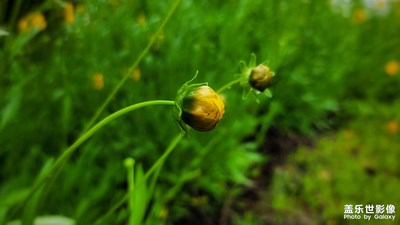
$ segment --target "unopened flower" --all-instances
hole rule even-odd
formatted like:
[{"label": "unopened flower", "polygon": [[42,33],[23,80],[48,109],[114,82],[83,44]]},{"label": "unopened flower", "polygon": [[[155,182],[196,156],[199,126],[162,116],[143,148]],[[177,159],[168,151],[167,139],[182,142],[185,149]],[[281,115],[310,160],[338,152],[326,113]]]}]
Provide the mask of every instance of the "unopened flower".
[{"label": "unopened flower", "polygon": [[248,64],[242,61],[240,63],[240,83],[244,89],[244,99],[248,93],[252,92],[256,94],[264,93],[267,97],[272,97],[272,95],[268,88],[272,85],[272,80],[275,75],[265,63],[262,63],[256,66],[256,58],[255,54],[251,54],[250,60]]},{"label": "unopened flower", "polygon": [[262,64],[261,64],[256,67],[252,69],[250,74],[249,81],[252,87],[261,92],[262,92],[268,87],[271,85],[272,81],[273,74],[268,67]]},{"label": "unopened flower", "polygon": [[224,111],[225,106],[223,101],[219,95],[212,89],[208,86],[204,85],[195,88],[189,92],[184,98],[182,104],[182,115],[181,117],[184,122],[193,128],[199,131],[208,131],[213,129],[222,118]]},{"label": "unopened flower", "polygon": [[177,109],[177,120],[179,124],[183,129],[186,133],[185,124],[189,126],[198,131],[209,131],[215,128],[218,123],[222,118],[225,111],[225,105],[221,97],[210,87],[205,83],[188,85],[188,82],[179,89],[176,100]]}]

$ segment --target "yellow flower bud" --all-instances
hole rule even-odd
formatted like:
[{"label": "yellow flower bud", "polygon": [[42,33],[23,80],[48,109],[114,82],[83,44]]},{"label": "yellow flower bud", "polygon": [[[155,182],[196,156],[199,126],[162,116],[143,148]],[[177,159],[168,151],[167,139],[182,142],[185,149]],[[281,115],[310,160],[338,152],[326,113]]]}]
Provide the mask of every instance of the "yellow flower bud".
[{"label": "yellow flower bud", "polygon": [[249,78],[249,82],[253,88],[261,92],[262,92],[271,85],[272,81],[273,73],[268,67],[262,64],[261,64],[256,67],[254,67],[251,71],[250,77]]},{"label": "yellow flower bud", "polygon": [[199,131],[208,131],[213,129],[216,125],[222,118],[224,111],[225,106],[222,99],[213,89],[206,85],[201,86],[193,87],[193,89],[188,91],[184,97],[182,101],[182,113],[181,118],[186,124]]}]

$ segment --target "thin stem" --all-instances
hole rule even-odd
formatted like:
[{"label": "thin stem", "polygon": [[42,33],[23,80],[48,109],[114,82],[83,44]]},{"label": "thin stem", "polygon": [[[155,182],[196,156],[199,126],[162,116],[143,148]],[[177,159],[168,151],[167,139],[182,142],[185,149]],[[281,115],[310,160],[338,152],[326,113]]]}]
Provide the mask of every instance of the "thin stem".
[{"label": "thin stem", "polygon": [[[69,147],[60,155],[47,174],[34,185],[27,196],[23,201],[20,206],[24,205],[41,186],[47,182],[56,178],[57,173],[55,173],[60,166],[75,152],[77,148],[101,128],[113,120],[125,114],[140,108],[157,105],[167,105],[174,106],[176,102],[168,100],[154,100],[152,101],[148,101],[135,104],[124,108],[120,110],[113,113],[102,120],[85,133]],[[18,206],[15,211],[20,208]]]},{"label": "thin stem", "polygon": [[221,88],[217,90],[217,93],[222,93],[225,89],[229,88],[235,84],[239,83],[241,80],[242,79],[236,79],[238,80],[234,80],[221,87]]},{"label": "thin stem", "polygon": [[157,182],[158,178],[164,164],[164,160],[159,167],[158,167],[154,173],[154,174],[151,179],[149,186],[149,195],[148,193],[149,198],[152,198],[154,192],[155,186]]},{"label": "thin stem", "polygon": [[168,13],[157,30],[155,34],[150,40],[145,48],[140,54],[136,60],[133,64],[129,69],[127,73],[123,78],[113,90],[101,106],[96,112],[84,130],[85,133],[91,126],[92,126],[109,103],[114,97],[115,95],[125,82],[131,75],[134,70],[139,64],[140,62],[147,53],[156,40],[159,35],[164,28],[167,23],[177,7],[180,1],[181,0],[175,0],[175,1]]},{"label": "thin stem", "polygon": [[43,188],[42,194],[40,198],[41,198],[40,204],[38,206],[38,211],[42,208],[45,202],[45,200],[50,192],[50,191],[55,184],[56,183],[56,179],[61,172],[63,167],[66,163],[66,161],[65,161],[59,166],[60,167],[55,169],[53,177],[55,178],[53,179],[52,179],[47,183],[45,188]]},{"label": "thin stem", "polygon": [[58,163],[59,164],[65,159],[69,157],[79,146],[96,132],[105,125],[116,118],[121,116],[127,113],[140,108],[148,106],[157,105],[169,105],[174,106],[175,102],[174,101],[166,100],[154,100],[152,101],[148,101],[135,104],[124,108],[120,110],[115,112],[102,120],[94,126],[88,131],[84,134],[72,145],[63,153],[55,163],[54,167],[56,167]]},{"label": "thin stem", "polygon": [[[159,158],[147,172],[141,181],[139,181],[137,185],[134,187],[136,188],[142,185],[148,179],[150,175],[152,175],[157,168],[162,165],[165,160],[174,149],[181,140],[183,138],[183,134],[179,133],[170,143],[168,147],[161,157]],[[125,203],[131,196],[132,195],[134,195],[136,189],[133,189],[126,193],[122,199],[118,202],[108,211],[94,223],[94,225],[98,225],[103,224],[108,217]]]}]

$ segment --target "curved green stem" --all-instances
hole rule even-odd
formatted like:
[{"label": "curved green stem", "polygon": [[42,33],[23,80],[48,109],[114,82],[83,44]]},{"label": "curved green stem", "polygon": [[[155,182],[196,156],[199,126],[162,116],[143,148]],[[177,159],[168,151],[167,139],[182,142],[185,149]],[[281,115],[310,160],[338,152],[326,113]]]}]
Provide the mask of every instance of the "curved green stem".
[{"label": "curved green stem", "polygon": [[135,104],[124,108],[118,111],[117,111],[103,119],[84,134],[72,145],[61,155],[55,163],[53,167],[57,167],[58,165],[62,163],[63,160],[68,158],[78,147],[96,132],[105,125],[116,118],[134,110],[148,106],[157,105],[169,105],[174,106],[176,102],[169,100],[154,100],[152,101],[148,101]]},{"label": "curved green stem", "polygon": [[113,90],[101,106],[96,112],[84,130],[85,133],[91,126],[92,126],[109,103],[114,97],[115,95],[125,82],[131,75],[134,70],[139,64],[140,62],[147,53],[151,47],[156,42],[157,38],[162,31],[179,4],[180,0],[175,0],[175,1],[168,13],[157,30],[155,34],[148,43],[144,50],[142,51],[136,60],[133,64],[129,69],[127,73],[123,78]]},{"label": "curved green stem", "polygon": [[[143,178],[135,187],[136,188],[143,184],[149,177],[149,176],[153,174],[156,169],[162,165],[165,160],[174,149],[181,140],[183,138],[183,134],[179,133],[170,143],[166,150],[160,158],[153,165],[147,172]],[[133,189],[126,193],[123,198],[119,201],[109,210],[101,217],[94,223],[94,225],[98,225],[104,223],[107,218],[114,212],[119,208],[134,194],[136,189]]]},{"label": "curved green stem", "polygon": [[75,152],[77,148],[81,145],[89,138],[101,128],[113,120],[125,114],[140,108],[156,105],[166,105],[175,106],[175,102],[170,100],[155,100],[151,101],[148,101],[135,104],[124,108],[120,110],[113,113],[102,120],[85,133],[79,138],[69,147],[60,155],[47,174],[35,184],[21,204],[24,205],[40,187],[48,181],[56,178],[57,173],[55,173],[60,166]]},{"label": "curved green stem", "polygon": [[229,88],[235,84],[239,83],[241,80],[242,79],[236,79],[238,80],[234,80],[221,87],[221,88],[217,90],[217,93],[222,93],[225,89]]}]

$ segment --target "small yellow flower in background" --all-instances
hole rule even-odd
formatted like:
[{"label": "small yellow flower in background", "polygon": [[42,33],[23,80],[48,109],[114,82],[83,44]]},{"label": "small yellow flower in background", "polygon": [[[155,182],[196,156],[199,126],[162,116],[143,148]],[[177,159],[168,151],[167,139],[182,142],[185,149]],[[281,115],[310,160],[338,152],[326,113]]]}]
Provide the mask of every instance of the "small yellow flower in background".
[{"label": "small yellow flower in background", "polygon": [[42,31],[47,27],[47,23],[45,18],[43,14],[41,13],[37,13],[33,15],[32,20],[31,22],[33,26],[35,26],[39,27],[39,30]]},{"label": "small yellow flower in background", "polygon": [[137,21],[140,26],[141,26],[145,25],[146,19],[144,14],[142,13],[138,16]]},{"label": "small yellow flower in background", "polygon": [[137,81],[136,82],[140,80],[141,78],[141,72],[139,68],[135,68],[132,73],[132,77],[133,81]]},{"label": "small yellow flower in background", "polygon": [[68,24],[72,24],[74,21],[74,6],[71,2],[67,2],[65,5],[64,10],[64,18],[66,23]]},{"label": "small yellow flower in background", "polygon": [[400,71],[400,65],[398,61],[396,60],[391,60],[387,62],[384,68],[385,72],[390,76],[394,76],[395,75]]},{"label": "small yellow flower in background", "polygon": [[391,134],[396,134],[399,130],[399,122],[395,120],[390,120],[392,121],[387,122],[386,127],[386,131]]},{"label": "small yellow flower in background", "polygon": [[47,22],[44,16],[41,12],[34,12],[36,13],[31,13],[27,15],[20,19],[18,23],[18,27],[21,32],[29,32],[33,30],[35,28],[39,29],[39,31],[43,31],[47,26]]},{"label": "small yellow flower in background", "polygon": [[93,88],[97,90],[100,90],[104,88],[104,78],[103,74],[99,73],[95,73],[93,76]]},{"label": "small yellow flower in background", "polygon": [[22,32],[24,32],[28,30],[28,20],[24,18],[21,18],[18,22],[18,29]]},{"label": "small yellow flower in background", "polygon": [[359,24],[365,22],[365,21],[367,18],[367,13],[365,9],[357,9],[353,14],[353,21],[354,21]]}]

